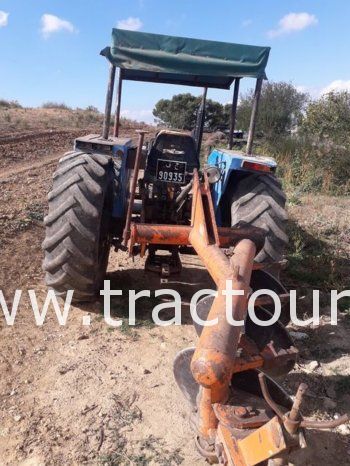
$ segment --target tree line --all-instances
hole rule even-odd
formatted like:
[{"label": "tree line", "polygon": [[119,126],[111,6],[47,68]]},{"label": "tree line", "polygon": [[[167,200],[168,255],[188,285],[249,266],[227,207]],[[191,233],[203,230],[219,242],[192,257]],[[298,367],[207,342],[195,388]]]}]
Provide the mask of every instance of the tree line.
[{"label": "tree line", "polygon": [[[313,100],[307,93],[302,92],[290,83],[282,82],[267,82],[263,84],[256,129],[257,136],[255,148],[257,154],[274,156],[279,163],[278,173],[286,185],[300,192],[321,192],[337,194],[350,194],[350,93],[345,91],[341,92],[332,92]],[[158,124],[178,129],[190,130],[194,128],[201,98],[188,93],[175,95],[172,99],[161,99],[154,108],[153,114]],[[223,105],[208,98],[206,107],[205,130],[227,132],[230,125],[231,104]],[[253,99],[253,90],[242,95],[239,101],[235,126],[237,130],[248,131]]]},{"label": "tree line", "polygon": [[[257,124],[257,133],[270,140],[283,136],[287,136],[294,132],[304,131],[322,139],[342,141],[349,141],[350,117],[350,92],[331,93],[314,100],[306,93],[299,90],[290,83],[282,82],[266,82],[263,86],[260,100]],[[196,97],[189,93],[174,95],[171,99],[162,99],[157,102],[153,111],[156,122],[161,125],[179,129],[190,130],[194,128],[198,109],[201,101],[201,97]],[[205,129],[212,131],[228,131],[230,124],[231,104],[223,104],[207,98],[206,108]],[[238,104],[235,128],[244,131],[248,131],[254,91],[250,90],[241,97]]]}]

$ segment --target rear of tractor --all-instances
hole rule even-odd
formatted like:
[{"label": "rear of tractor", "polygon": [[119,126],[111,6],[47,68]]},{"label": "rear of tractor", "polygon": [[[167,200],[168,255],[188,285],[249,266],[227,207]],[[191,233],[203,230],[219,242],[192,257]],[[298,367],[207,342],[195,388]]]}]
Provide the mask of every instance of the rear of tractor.
[{"label": "rear of tractor", "polygon": [[[199,338],[196,348],[189,348],[179,353],[174,362],[174,377],[190,405],[197,448],[210,462],[240,466],[288,463],[288,452],[305,445],[302,427],[331,427],[345,421],[345,417],[323,426],[303,419],[299,409],[306,387],[301,386],[294,401],[269,377],[288,373],[294,365],[298,353],[284,326],[290,320],[283,312],[279,321],[267,327],[256,325],[247,314],[248,298],[253,290],[270,289],[285,299],[289,296],[277,277],[287,238],[285,231],[285,197],[275,176],[276,163],[271,159],[252,156],[253,137],[261,87],[269,52],[268,48],[237,45],[114,30],[112,47],[102,51],[111,63],[103,134],[77,138],[73,151],[62,158],[54,175],[53,188],[49,195],[49,212],[46,218],[45,259],[46,283],[62,296],[73,288],[75,301],[96,300],[105,276],[110,248],[127,250],[131,256],[147,256],[144,267],[164,278],[181,271],[181,254],[198,254],[218,288],[216,297],[206,297],[199,301],[196,310],[200,322],[218,319],[214,326],[194,324]],[[205,87],[194,136],[184,132],[161,130],[145,149],[144,131],[140,131],[138,145],[129,138],[119,138],[119,120],[122,84],[124,80],[185,84]],[[207,88],[228,88],[234,82],[229,148],[212,150],[205,166],[201,168],[199,158],[205,111]],[[246,76],[257,78],[256,89],[246,153],[233,151],[233,136],[240,78]],[[269,320],[273,302],[266,294],[255,301],[255,313],[260,320]],[[110,138],[109,133],[116,66],[120,67],[114,133]],[[227,320],[225,291],[228,281],[234,290],[243,290],[233,296],[228,315],[241,324],[233,325]]]}]

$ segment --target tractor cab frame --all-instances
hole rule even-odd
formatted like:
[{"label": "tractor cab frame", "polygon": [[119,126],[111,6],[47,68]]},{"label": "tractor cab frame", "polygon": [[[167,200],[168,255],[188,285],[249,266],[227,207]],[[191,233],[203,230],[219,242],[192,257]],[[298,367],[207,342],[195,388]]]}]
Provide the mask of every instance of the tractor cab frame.
[{"label": "tractor cab frame", "polygon": [[113,97],[117,67],[119,70],[117,84],[113,136],[119,137],[121,102],[123,82],[128,80],[202,87],[203,91],[201,109],[199,113],[199,129],[196,139],[199,148],[202,137],[204,122],[205,106],[208,88],[225,89],[230,89],[234,82],[232,101],[228,148],[232,150],[239,93],[240,80],[245,77],[255,78],[256,82],[247,143],[247,154],[252,155],[254,135],[263,80],[266,79],[265,69],[271,48],[255,46],[185,38],[138,32],[113,29],[112,36],[112,46],[104,48],[100,53],[110,61],[110,69],[106,99],[104,123],[102,135],[104,139],[108,139],[110,128]]}]

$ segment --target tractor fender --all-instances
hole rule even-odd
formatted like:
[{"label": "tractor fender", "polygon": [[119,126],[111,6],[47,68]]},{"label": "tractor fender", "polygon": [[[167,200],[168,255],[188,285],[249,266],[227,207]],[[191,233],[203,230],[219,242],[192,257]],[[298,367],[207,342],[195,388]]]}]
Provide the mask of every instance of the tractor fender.
[{"label": "tractor fender", "polygon": [[[223,226],[220,209],[219,207],[222,200],[228,192],[232,193],[232,188],[231,184],[233,174],[265,173],[272,173],[276,170],[277,164],[273,158],[262,156],[248,156],[242,152],[225,149],[213,149],[208,158],[207,165],[215,165],[220,169],[221,173],[220,180],[212,186],[212,197],[218,225]],[[261,167],[261,171],[259,170],[246,169],[244,166],[244,162],[254,163],[257,168]]]},{"label": "tractor fender", "polygon": [[112,212],[113,217],[122,221],[125,219],[128,201],[129,186],[134,166],[136,155],[136,147],[131,138],[111,137],[108,139],[103,139],[99,134],[88,134],[90,135],[76,138],[74,145],[74,150],[79,152],[79,150],[88,152],[92,151],[97,154],[106,155],[111,156],[113,162],[118,172],[118,183],[115,189]]},{"label": "tractor fender", "polygon": [[113,146],[113,159],[120,164],[120,180],[118,190],[114,199],[113,212],[113,217],[121,219],[124,219],[126,215],[128,199],[129,187],[133,166],[133,161],[135,157],[136,148],[131,145],[131,141],[119,138]]}]

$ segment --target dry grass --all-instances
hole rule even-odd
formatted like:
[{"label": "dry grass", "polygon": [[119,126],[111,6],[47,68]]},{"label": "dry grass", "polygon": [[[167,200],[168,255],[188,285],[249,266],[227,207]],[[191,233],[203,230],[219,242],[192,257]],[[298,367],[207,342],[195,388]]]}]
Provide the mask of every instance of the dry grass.
[{"label": "dry grass", "polygon": [[91,125],[101,125],[103,120],[102,114],[87,110],[73,110],[61,108],[6,108],[0,107],[0,134],[3,135],[15,132],[24,131],[40,131],[53,129],[82,128]]},{"label": "dry grass", "polygon": [[[11,102],[7,102],[9,106],[2,106],[0,101],[0,136],[5,137],[18,133],[27,133],[34,132],[39,133],[43,131],[58,130],[74,130],[91,128],[94,131],[100,131],[102,127],[104,115],[98,111],[95,107],[89,106],[85,109],[72,109],[68,107],[63,103],[47,102],[40,108],[26,108],[11,106]],[[121,128],[125,130],[138,128],[149,127],[144,123],[123,118],[121,118]],[[149,128],[154,131],[154,126]]]},{"label": "dry grass", "polygon": [[350,183],[348,174],[350,171],[350,159],[349,157],[350,147],[327,143],[321,143],[317,144],[313,143],[307,138],[298,137],[282,138],[266,143],[261,146],[261,152],[267,155],[275,157],[279,164],[278,173],[283,180],[287,189],[292,190],[296,190],[302,193],[313,193],[317,192],[327,194],[343,195],[350,193]]}]

